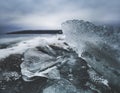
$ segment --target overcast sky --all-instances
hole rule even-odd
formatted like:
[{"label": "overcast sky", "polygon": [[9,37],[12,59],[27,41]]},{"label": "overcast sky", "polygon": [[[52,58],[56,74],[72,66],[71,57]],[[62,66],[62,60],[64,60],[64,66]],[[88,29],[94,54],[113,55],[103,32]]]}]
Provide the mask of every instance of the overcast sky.
[{"label": "overcast sky", "polygon": [[5,31],[23,29],[59,29],[61,25],[61,23],[65,21],[66,20],[73,19],[77,19],[89,21],[100,24],[119,24],[120,22],[120,0],[1,0],[0,3],[0,31]]}]

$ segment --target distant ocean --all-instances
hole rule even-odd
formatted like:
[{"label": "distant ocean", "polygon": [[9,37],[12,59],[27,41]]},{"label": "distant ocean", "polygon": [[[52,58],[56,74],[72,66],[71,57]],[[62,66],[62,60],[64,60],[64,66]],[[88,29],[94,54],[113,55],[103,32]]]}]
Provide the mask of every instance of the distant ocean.
[{"label": "distant ocean", "polygon": [[45,37],[56,36],[58,34],[0,34],[0,39],[5,38],[11,38],[24,37]]}]

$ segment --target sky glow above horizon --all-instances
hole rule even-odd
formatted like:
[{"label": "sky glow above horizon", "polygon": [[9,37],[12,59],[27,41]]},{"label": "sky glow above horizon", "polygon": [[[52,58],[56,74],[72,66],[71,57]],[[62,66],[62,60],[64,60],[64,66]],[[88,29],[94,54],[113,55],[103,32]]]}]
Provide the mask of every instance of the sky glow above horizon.
[{"label": "sky glow above horizon", "polygon": [[101,24],[110,24],[115,25],[120,23],[120,1],[118,0],[77,0],[1,0],[0,7],[0,30],[3,31],[11,30],[26,29],[60,29],[61,27],[61,23],[67,20],[76,19],[90,21],[94,23]]}]

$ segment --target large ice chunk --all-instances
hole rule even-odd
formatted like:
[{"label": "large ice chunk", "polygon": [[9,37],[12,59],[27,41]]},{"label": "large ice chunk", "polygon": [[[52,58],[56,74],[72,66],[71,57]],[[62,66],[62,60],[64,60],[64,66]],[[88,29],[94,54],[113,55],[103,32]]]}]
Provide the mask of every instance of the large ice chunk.
[{"label": "large ice chunk", "polygon": [[67,43],[73,46],[78,50],[79,56],[80,56],[86,60],[94,69],[106,78],[107,78],[111,85],[112,85],[118,89],[120,92],[119,86],[120,88],[120,77],[119,79],[120,73],[120,47],[120,29],[117,29],[113,27],[101,26],[97,26],[89,22],[88,22],[81,20],[68,20],[62,24],[62,28],[64,35],[65,33]]},{"label": "large ice chunk", "polygon": [[64,42],[60,42],[61,40],[57,42],[47,43],[47,41],[44,41],[45,44],[46,42],[46,44],[39,46],[35,48],[27,49],[29,50],[25,51],[24,56],[24,60],[22,64],[21,65],[21,70],[23,77],[24,80],[27,81],[35,77],[45,77],[51,79],[60,79],[60,74],[58,68],[59,66],[63,64],[69,60],[71,55],[70,56],[71,48]]}]

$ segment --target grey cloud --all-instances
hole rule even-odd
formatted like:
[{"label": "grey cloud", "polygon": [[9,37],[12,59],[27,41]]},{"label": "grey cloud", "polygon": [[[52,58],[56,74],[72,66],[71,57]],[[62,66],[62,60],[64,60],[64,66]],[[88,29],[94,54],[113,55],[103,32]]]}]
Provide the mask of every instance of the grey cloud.
[{"label": "grey cloud", "polygon": [[0,25],[0,34],[1,34],[12,31],[21,30],[24,28],[14,25],[10,25],[4,24],[6,25],[1,24],[3,25]]},{"label": "grey cloud", "polygon": [[81,19],[91,21],[93,21],[97,23],[120,23],[120,18],[119,20],[120,14],[119,10],[120,6],[120,1],[118,0],[79,0],[2,0],[0,4],[0,24],[9,25],[7,24],[20,25],[25,27],[33,26],[47,27],[49,28],[51,26],[56,27],[54,26],[58,27],[62,21],[69,19]]}]

